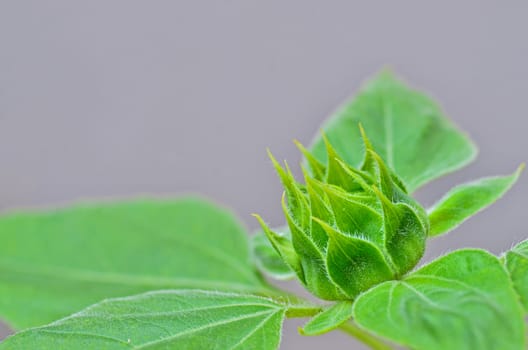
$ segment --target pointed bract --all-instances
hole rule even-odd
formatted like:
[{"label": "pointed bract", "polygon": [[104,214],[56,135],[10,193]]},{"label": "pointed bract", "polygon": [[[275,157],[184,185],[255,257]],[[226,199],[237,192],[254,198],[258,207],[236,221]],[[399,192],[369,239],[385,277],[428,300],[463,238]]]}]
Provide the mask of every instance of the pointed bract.
[{"label": "pointed bract", "polygon": [[325,300],[350,300],[378,283],[398,278],[414,267],[423,255],[429,224],[425,210],[407,193],[404,185],[375,151],[363,128],[359,126],[366,152],[360,170],[345,163],[323,134],[327,155],[327,165],[320,164],[298,141],[297,146],[305,157],[311,172],[303,168],[304,185],[297,182],[287,164],[283,167],[269,154],[286,190],[282,201],[283,209],[291,234],[291,241],[265,228],[266,234],[279,254],[296,273],[300,280],[311,293]]},{"label": "pointed bract", "polygon": [[395,277],[381,251],[373,243],[356,237],[344,235],[334,228],[316,218],[314,218],[327,232],[329,236],[329,242],[326,257],[326,263],[330,277],[338,285],[347,293],[349,299],[353,299],[362,292],[374,285],[385,281]]},{"label": "pointed bract", "polygon": [[252,214],[259,222],[265,234],[272,245],[282,258],[285,262],[296,274],[299,279],[305,284],[304,274],[302,270],[301,261],[294,249],[291,240],[290,242],[287,238],[277,234],[268,227],[260,216],[256,214]]},{"label": "pointed bract", "polygon": [[342,167],[339,162],[341,159],[324,134],[323,133],[323,137],[328,155],[328,163],[326,168],[327,170],[325,180],[326,183],[335,185],[340,187],[350,192],[360,190],[360,186],[354,181]]},{"label": "pointed bract", "polygon": [[307,161],[310,168],[312,174],[315,179],[322,181],[324,178],[326,171],[326,167],[313,156],[299,141],[295,140],[294,141],[295,145],[297,146],[299,150],[300,150]]}]

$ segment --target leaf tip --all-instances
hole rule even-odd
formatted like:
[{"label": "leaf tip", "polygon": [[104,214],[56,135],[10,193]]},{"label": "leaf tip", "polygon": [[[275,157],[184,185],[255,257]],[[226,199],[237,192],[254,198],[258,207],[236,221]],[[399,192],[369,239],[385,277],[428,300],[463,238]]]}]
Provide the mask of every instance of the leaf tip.
[{"label": "leaf tip", "polygon": [[367,151],[372,150],[373,150],[372,144],[371,143],[367,135],[365,130],[362,125],[362,123],[358,123],[358,127],[364,144]]},{"label": "leaf tip", "polygon": [[275,166],[280,166],[279,162],[276,159],[269,148],[266,148],[266,150],[268,157],[272,162],[274,165]]},{"label": "leaf tip", "polygon": [[521,163],[518,167],[516,171],[517,175],[518,175],[522,174],[524,170],[526,167],[526,163],[522,162],[524,163]]},{"label": "leaf tip", "polygon": [[306,149],[305,148],[299,140],[295,139],[293,139],[293,143],[297,146],[298,149],[302,151],[302,150]]},{"label": "leaf tip", "polygon": [[262,218],[259,214],[255,213],[251,213],[251,217],[252,215],[259,223],[263,228],[266,226],[267,226]]}]

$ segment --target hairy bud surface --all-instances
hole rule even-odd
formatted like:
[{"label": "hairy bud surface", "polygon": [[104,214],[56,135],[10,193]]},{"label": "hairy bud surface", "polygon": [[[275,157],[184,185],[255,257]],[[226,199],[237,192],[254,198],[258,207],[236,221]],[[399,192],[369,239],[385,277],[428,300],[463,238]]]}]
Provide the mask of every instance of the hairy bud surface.
[{"label": "hairy bud surface", "polygon": [[283,167],[270,155],[285,190],[283,198],[283,209],[291,236],[284,235],[272,230],[257,216],[268,238],[275,249],[309,291],[318,297],[327,300],[346,300],[355,298],[358,294],[381,282],[398,278],[413,268],[423,256],[429,223],[425,210],[408,194],[402,181],[390,169],[374,150],[363,129],[361,129],[365,147],[365,156],[362,164],[358,169],[345,164],[326,138],[327,164],[322,164],[299,143],[297,145],[307,160],[309,170],[303,168],[304,184],[299,183],[293,176],[287,164]]}]

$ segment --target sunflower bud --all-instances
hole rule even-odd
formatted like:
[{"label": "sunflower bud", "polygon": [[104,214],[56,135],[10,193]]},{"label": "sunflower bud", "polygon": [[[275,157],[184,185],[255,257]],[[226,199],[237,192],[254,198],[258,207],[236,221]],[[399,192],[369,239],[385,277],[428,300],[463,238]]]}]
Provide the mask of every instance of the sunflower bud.
[{"label": "sunflower bud", "polygon": [[297,182],[287,164],[282,166],[269,154],[285,189],[282,202],[291,237],[275,233],[258,217],[264,231],[276,250],[310,292],[322,299],[331,300],[353,299],[360,293],[381,282],[398,278],[413,268],[423,255],[429,224],[425,211],[407,192],[403,182],[387,167],[382,159],[373,149],[362,128],[360,127],[365,147],[365,156],[362,166],[357,169],[345,164],[326,138],[327,165],[322,164],[299,143],[296,144],[307,160],[310,171],[303,168],[304,184]]}]

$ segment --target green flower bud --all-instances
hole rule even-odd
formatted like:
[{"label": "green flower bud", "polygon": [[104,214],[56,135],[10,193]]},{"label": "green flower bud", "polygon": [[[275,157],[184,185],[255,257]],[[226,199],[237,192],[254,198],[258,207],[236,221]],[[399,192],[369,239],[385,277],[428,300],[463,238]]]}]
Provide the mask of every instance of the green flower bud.
[{"label": "green flower bud", "polygon": [[365,146],[365,155],[363,163],[359,169],[347,165],[339,156],[326,138],[327,164],[322,164],[300,144],[295,142],[307,160],[311,172],[303,168],[305,184],[296,181],[287,164],[283,168],[270,153],[270,157],[285,188],[282,204],[291,237],[274,232],[257,216],[268,238],[285,263],[289,265],[309,291],[318,297],[327,300],[353,299],[360,293],[381,282],[398,278],[413,268],[423,255],[429,224],[425,210],[408,194],[402,181],[387,167],[382,159],[373,149],[362,128],[360,127]]}]

